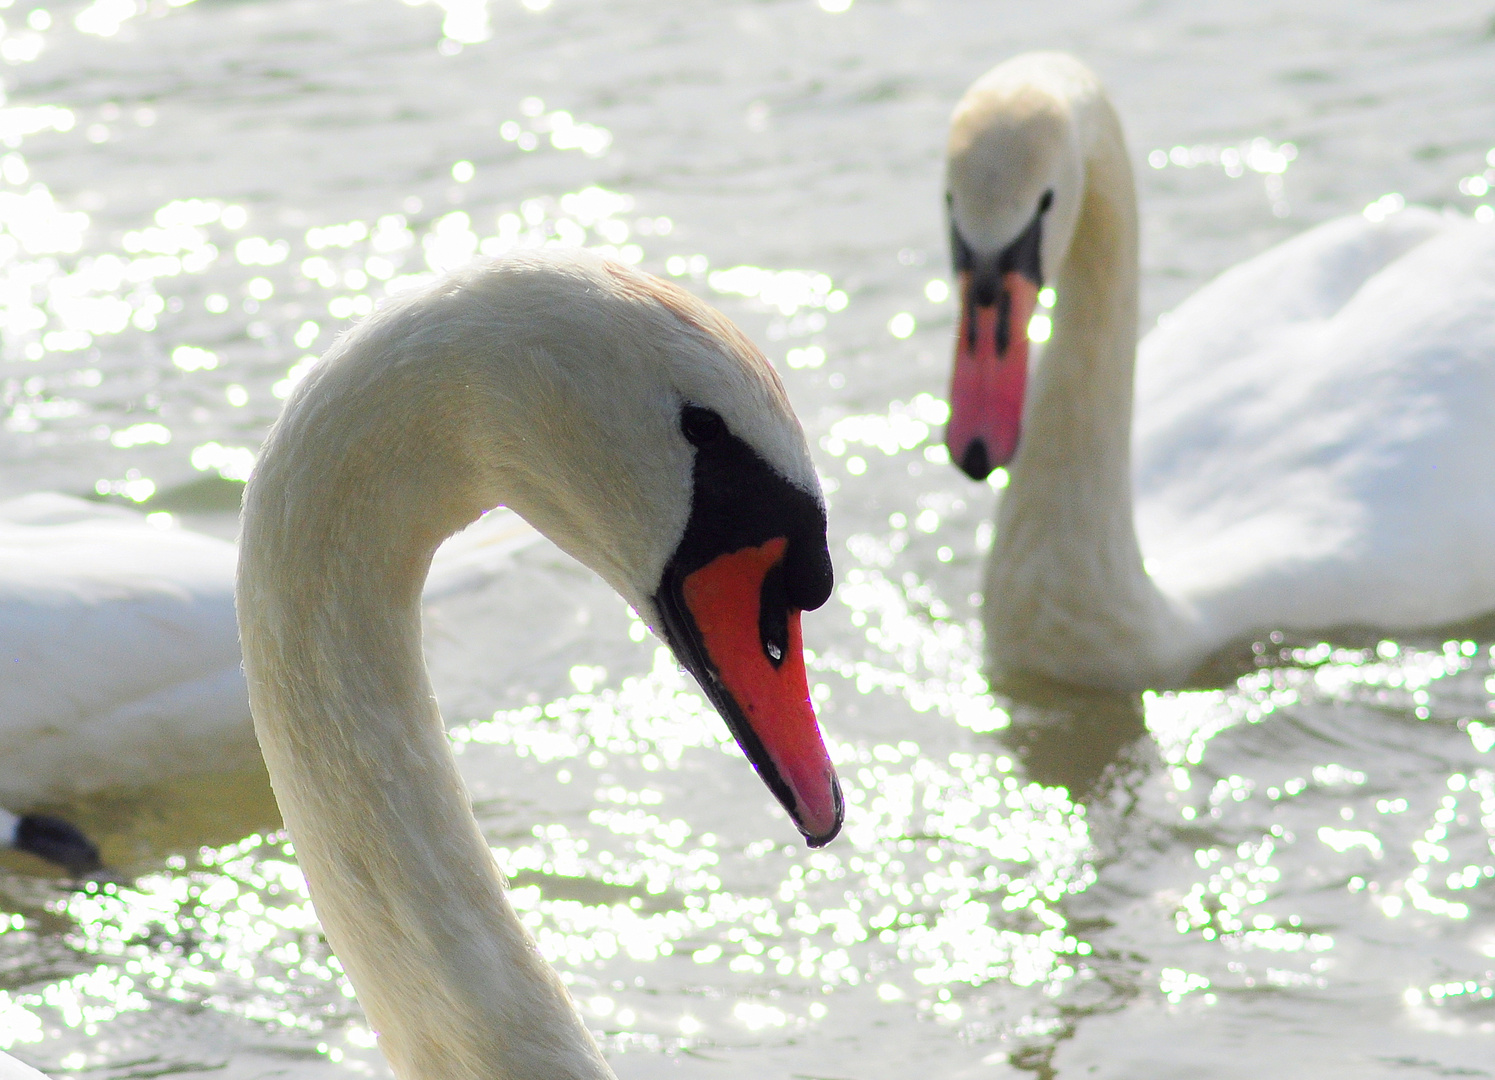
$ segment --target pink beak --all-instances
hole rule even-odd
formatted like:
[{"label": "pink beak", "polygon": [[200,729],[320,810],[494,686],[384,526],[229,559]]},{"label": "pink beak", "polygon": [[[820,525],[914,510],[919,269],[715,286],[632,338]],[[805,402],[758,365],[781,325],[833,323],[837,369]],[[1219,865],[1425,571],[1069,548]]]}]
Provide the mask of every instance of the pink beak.
[{"label": "pink beak", "polygon": [[996,305],[974,307],[972,274],[964,271],[958,276],[962,302],[950,399],[951,413],[945,441],[953,460],[973,479],[984,480],[994,468],[1005,466],[1015,454],[1019,440],[1028,366],[1028,324],[1036,305],[1038,287],[1023,273],[1009,271],[1003,277]]}]

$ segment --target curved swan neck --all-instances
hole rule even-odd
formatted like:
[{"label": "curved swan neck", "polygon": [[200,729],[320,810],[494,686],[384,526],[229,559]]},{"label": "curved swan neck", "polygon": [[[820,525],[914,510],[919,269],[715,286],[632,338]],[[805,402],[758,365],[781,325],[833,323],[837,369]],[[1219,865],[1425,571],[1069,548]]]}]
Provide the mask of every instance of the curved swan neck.
[{"label": "curved swan neck", "polygon": [[613,1077],[557,979],[507,902],[498,869],[473,817],[423,664],[419,591],[436,544],[504,495],[501,471],[481,458],[494,437],[460,407],[449,386],[472,390],[458,354],[426,345],[418,332],[393,334],[400,362],[367,348],[373,334],[328,359],[268,441],[246,499],[239,591],[241,629],[256,729],[276,793],[323,926],[397,1075],[406,1080],[604,1080]]},{"label": "curved swan neck", "polygon": [[1022,441],[999,507],[996,541],[988,569],[989,647],[996,669],[1039,672],[1077,681],[1116,685],[1118,672],[1140,687],[1156,677],[1161,658],[1156,654],[1171,615],[1164,599],[1144,570],[1133,523],[1129,449],[1138,304],[1138,243],[1135,189],[1121,126],[1113,107],[1098,86],[1070,105],[1083,150],[1083,190],[1072,242],[1054,283],[1057,294],[1052,336],[1031,376]]},{"label": "curved swan neck", "polygon": [[[1059,513],[1114,516],[1114,504],[1122,504],[1130,532],[1129,444],[1138,301],[1138,245],[1135,191],[1119,121],[1107,99],[1101,96],[1084,103],[1082,130],[1090,134],[1080,209],[1074,237],[1054,283],[1057,295],[1053,335],[1034,370],[1024,421],[1027,438],[1013,464],[1013,477],[1042,474],[1046,483],[1032,486],[1030,497],[1054,502]],[[1053,482],[1060,479],[1078,481],[1094,493],[1080,500]]]}]

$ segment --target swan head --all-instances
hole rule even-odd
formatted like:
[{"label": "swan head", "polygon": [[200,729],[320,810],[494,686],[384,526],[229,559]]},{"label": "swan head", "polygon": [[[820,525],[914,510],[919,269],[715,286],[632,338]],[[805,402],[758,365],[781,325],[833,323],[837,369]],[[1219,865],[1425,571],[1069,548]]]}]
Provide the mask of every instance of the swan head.
[{"label": "swan head", "polygon": [[1063,54],[1036,53],[1020,56],[993,69],[970,87],[952,115],[947,151],[947,205],[960,308],[947,443],[952,459],[973,479],[985,479],[993,469],[1007,464],[1017,452],[1029,368],[1028,326],[1041,287],[1058,274],[1078,219],[1084,180],[1083,103],[1099,93],[1099,82],[1082,64]]},{"label": "swan head", "polygon": [[[413,508],[372,511],[425,531],[412,545],[428,556],[440,540],[495,505],[507,505],[614,587],[672,649],[725,719],[752,764],[813,847],[829,842],[842,825],[843,799],[810,702],[800,636],[800,612],[823,605],[833,586],[823,498],[804,437],[780,380],[760,351],[720,314],[673,284],[583,252],[532,251],[469,268],[416,295],[397,299],[343,338],[296,391],[262,456],[252,488],[269,484],[298,428],[321,445],[303,489],[311,499],[330,489],[369,487],[367,480],[338,478],[344,463],[375,462],[380,489],[396,501],[415,492]],[[255,509],[266,497],[251,489],[246,506]],[[246,510],[246,548],[255,535]],[[325,408],[352,399],[359,407]]]}]

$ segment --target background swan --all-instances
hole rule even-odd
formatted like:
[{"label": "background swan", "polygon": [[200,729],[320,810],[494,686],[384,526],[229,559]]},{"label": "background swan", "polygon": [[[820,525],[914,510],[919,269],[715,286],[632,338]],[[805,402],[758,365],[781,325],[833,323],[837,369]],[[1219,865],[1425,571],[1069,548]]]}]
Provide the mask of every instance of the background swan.
[{"label": "background swan", "polygon": [[[0,503],[0,655],[6,667],[0,682],[0,803],[16,808],[65,800],[107,788],[136,787],[176,776],[233,769],[257,758],[233,610],[234,544],[187,529],[154,527],[138,512],[52,493],[35,493]],[[428,600],[469,586],[503,567],[507,554],[536,535],[510,514],[492,516],[442,549],[426,593]]]},{"label": "background swan", "polygon": [[[948,441],[953,458],[977,479],[1011,460],[987,576],[986,624],[993,667],[1091,685],[1134,688],[1178,683],[1223,645],[1273,628],[1431,628],[1495,610],[1495,605],[1495,296],[1495,229],[1423,209],[1334,220],[1233,269],[1189,299],[1136,348],[1138,273],[1136,199],[1121,124],[1096,77],[1068,55],[1041,53],[1017,57],[978,79],[955,110],[948,146],[949,206],[962,305]],[[1026,327],[1041,283],[1057,288],[1051,337],[1029,370]],[[1137,423],[1131,430],[1134,362]]]},{"label": "background swan", "polygon": [[831,573],[819,485],[784,390],[763,356],[726,321],[682,290],[592,256],[535,254],[473,269],[381,311],[335,345],[274,427],[246,494],[238,599],[251,699],[267,767],[321,921],[397,1074],[410,1079],[610,1077],[610,1072],[563,988],[512,911],[456,770],[422,661],[418,597],[433,552],[442,539],[497,503],[509,505],[610,582],[670,644],[727,719],[744,751],[813,845],[827,843],[840,827],[841,795],[809,702],[799,631],[799,609],[818,607],[830,595]]}]

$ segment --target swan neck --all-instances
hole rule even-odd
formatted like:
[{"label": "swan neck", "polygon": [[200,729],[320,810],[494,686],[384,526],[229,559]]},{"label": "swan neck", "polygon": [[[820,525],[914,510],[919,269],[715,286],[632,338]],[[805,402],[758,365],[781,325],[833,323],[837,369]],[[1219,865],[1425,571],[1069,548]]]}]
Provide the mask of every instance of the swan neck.
[{"label": "swan neck", "polygon": [[238,594],[242,639],[256,729],[273,785],[321,922],[397,1075],[404,1080],[606,1080],[612,1076],[554,972],[545,963],[507,900],[499,870],[473,816],[425,669],[421,644],[420,590],[433,552],[441,540],[498,500],[491,476],[475,484],[462,433],[466,420],[445,386],[464,377],[436,356],[410,369],[346,353],[294,402],[269,438],[246,497]]},{"label": "swan neck", "polygon": [[1129,516],[1129,443],[1138,310],[1138,243],[1135,191],[1119,123],[1104,101],[1103,119],[1111,121],[1098,132],[1087,160],[1081,208],[1072,241],[1054,282],[1057,295],[1052,336],[1034,373],[1024,426],[1044,431],[1082,411],[1087,424],[1068,430],[1064,438],[1026,440],[1013,468],[1045,475],[1083,476],[1105,499],[1057,500],[1075,511],[1112,514],[1107,504],[1124,503]]},{"label": "swan neck", "polygon": [[1156,677],[1168,618],[1167,605],[1144,569],[1133,523],[1129,449],[1138,306],[1138,237],[1135,189],[1119,119],[1104,96],[1094,98],[1077,121],[1088,139],[1081,205],[1071,244],[1054,283],[1057,294],[1051,337],[1033,370],[1019,449],[999,508],[996,541],[988,573],[989,647],[998,670],[1024,670],[1079,683],[1144,686]]}]

